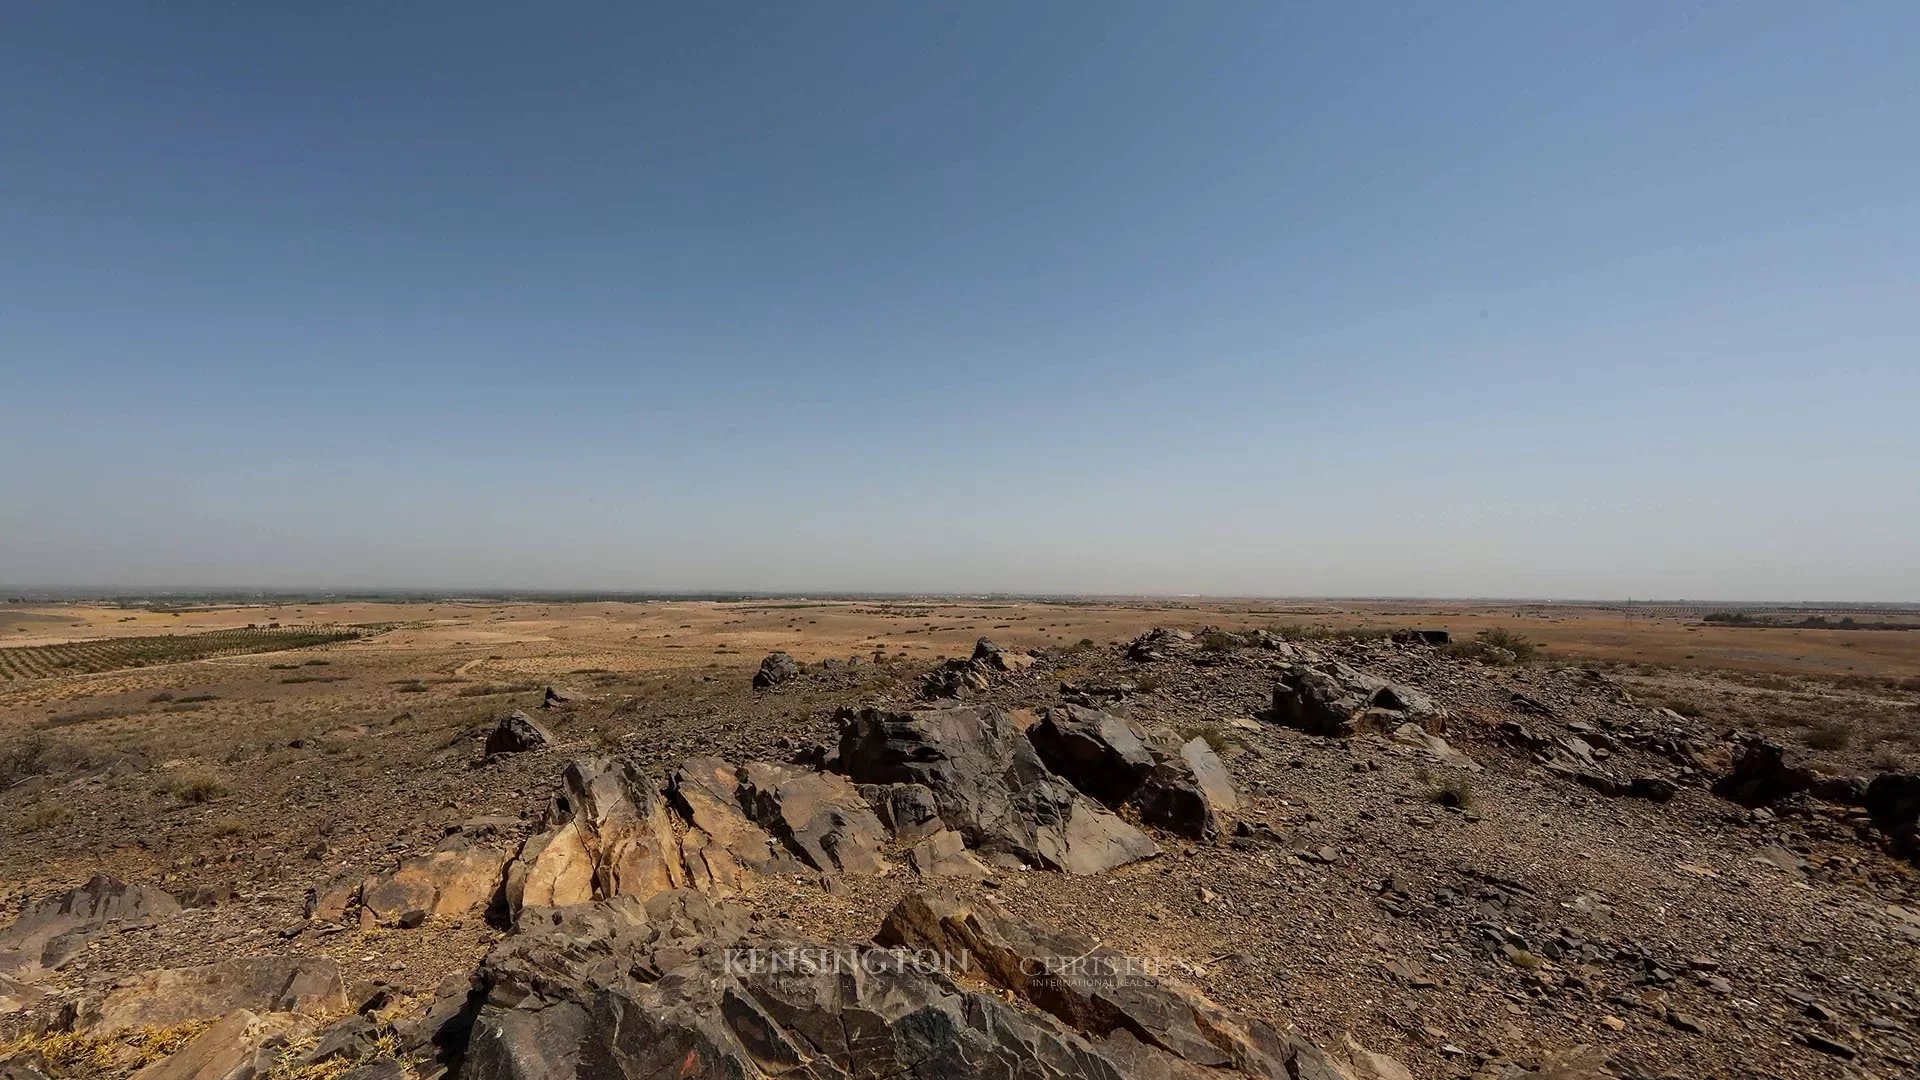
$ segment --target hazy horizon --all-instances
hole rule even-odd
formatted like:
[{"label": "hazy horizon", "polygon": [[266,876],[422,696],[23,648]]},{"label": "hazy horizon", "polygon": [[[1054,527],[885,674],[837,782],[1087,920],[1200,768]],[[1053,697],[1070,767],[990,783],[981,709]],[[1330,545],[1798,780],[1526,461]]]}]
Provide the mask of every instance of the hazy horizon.
[{"label": "hazy horizon", "polygon": [[277,581],[267,588],[1182,596],[1920,601],[1920,377],[1913,314],[1920,309],[1919,7],[1890,3],[1306,8],[1217,5],[850,5],[741,11],[634,7],[574,18],[491,3],[295,9],[23,6],[0,43],[0,450],[0,579],[22,587],[211,588],[204,581]]}]

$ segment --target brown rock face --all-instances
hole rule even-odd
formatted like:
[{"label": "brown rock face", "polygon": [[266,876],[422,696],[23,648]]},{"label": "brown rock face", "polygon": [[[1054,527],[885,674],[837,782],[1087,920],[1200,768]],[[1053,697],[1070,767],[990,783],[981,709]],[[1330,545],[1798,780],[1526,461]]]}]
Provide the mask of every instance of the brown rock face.
[{"label": "brown rock face", "polygon": [[667,795],[688,826],[681,841],[683,862],[690,885],[712,896],[723,897],[738,893],[752,873],[774,873],[793,868],[793,864],[767,831],[747,817],[740,804],[739,768],[717,757],[690,758],[675,774]]},{"label": "brown rock face", "polygon": [[278,956],[234,959],[197,967],[150,970],[108,993],[103,999],[81,1010],[78,1026],[100,1035],[144,1027],[164,1027],[222,1016],[243,1009],[258,1013],[287,1012],[307,1015],[346,1010],[347,1001],[338,966],[329,958]]},{"label": "brown rock face", "polygon": [[456,917],[485,911],[501,891],[504,869],[512,853],[503,848],[473,841],[458,833],[444,840],[434,852],[403,861],[395,871],[367,878],[360,887],[362,920],[368,924],[392,926],[426,917]]},{"label": "brown rock face", "polygon": [[962,877],[976,880],[988,876],[991,870],[967,849],[960,834],[950,829],[943,829],[911,846],[907,852],[907,860],[916,873],[923,877]]},{"label": "brown rock face", "polygon": [[572,762],[563,775],[563,794],[557,799],[548,831],[529,839],[507,871],[505,890],[509,909],[515,916],[526,907],[554,907],[619,896],[644,898],[685,884],[686,876],[677,839],[665,803],[656,787],[626,764],[591,758]]}]

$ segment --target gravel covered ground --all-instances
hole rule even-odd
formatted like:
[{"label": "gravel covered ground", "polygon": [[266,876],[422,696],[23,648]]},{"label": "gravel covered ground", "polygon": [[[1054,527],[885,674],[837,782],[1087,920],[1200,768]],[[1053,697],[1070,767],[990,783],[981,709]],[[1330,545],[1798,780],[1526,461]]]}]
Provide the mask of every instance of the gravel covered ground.
[{"label": "gravel covered ground", "polygon": [[[1871,710],[1884,732],[1913,714],[1914,692],[1886,686],[1771,689],[1698,671],[1673,678],[1539,663],[1495,666],[1444,649],[1379,640],[1241,641],[1204,635],[1142,660],[1111,644],[1042,651],[1031,671],[1002,678],[972,702],[1035,711],[1076,696],[1152,728],[1205,738],[1222,753],[1243,801],[1225,836],[1205,844],[1159,833],[1164,856],[1091,878],[1006,870],[975,887],[1026,919],[1083,929],[1117,948],[1170,961],[1185,979],[1224,1004],[1331,1042],[1348,1032],[1427,1077],[1467,1077],[1590,1045],[1619,1077],[1908,1076],[1920,1073],[1920,905],[1912,864],[1889,855],[1857,809],[1801,798],[1758,812],[1714,795],[1707,785],[1729,762],[1726,729],[1700,709],[1667,709],[1676,696],[1769,693]],[[583,699],[539,713],[536,688],[410,704],[404,695],[318,723],[246,726],[222,755],[200,745],[176,758],[133,749],[18,782],[7,795],[17,816],[29,795],[47,820],[6,836],[1,919],[98,871],[165,888],[191,904],[183,914],[102,938],[44,984],[51,1004],[100,989],[135,971],[253,953],[325,953],[362,993],[382,983],[422,1009],[446,979],[463,977],[501,934],[479,917],[405,930],[334,925],[306,917],[310,893],[387,868],[464,825],[514,843],[532,831],[571,755],[617,754],[661,775],[693,753],[787,761],[833,735],[838,707],[918,702],[926,658],[810,662],[796,679],[768,692],[748,688],[749,667],[665,669],[634,677],[578,672]],[[1279,724],[1270,713],[1276,679],[1300,659],[1343,662],[1427,694],[1446,712],[1442,748],[1388,732],[1326,737]],[[747,901],[824,938],[867,939],[911,877],[903,869],[883,878],[764,878]],[[1501,725],[1519,723],[1535,741],[1582,734],[1611,775],[1672,780],[1670,801],[1608,796],[1547,769]],[[1768,711],[1734,709],[1726,718],[1768,730],[1825,768],[1868,775],[1885,756],[1859,747],[1822,753],[1792,741],[1806,727],[1770,699]],[[550,726],[556,746],[482,761],[484,720],[518,705]],[[209,795],[156,802],[156,782],[210,775]]]}]

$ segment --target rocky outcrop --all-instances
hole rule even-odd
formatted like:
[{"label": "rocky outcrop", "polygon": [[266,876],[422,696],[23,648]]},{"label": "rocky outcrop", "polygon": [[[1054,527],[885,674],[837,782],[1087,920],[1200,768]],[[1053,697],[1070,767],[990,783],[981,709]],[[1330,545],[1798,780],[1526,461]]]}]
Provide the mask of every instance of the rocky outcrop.
[{"label": "rocky outcrop", "polygon": [[165,1027],[224,1016],[239,1010],[316,1015],[346,1010],[347,1001],[338,966],[326,957],[271,956],[233,959],[195,967],[151,970],[137,976],[78,1010],[76,1026],[97,1035],[148,1027]]},{"label": "rocky outcrop", "polygon": [[842,729],[835,767],[862,785],[916,784],[928,789],[943,824],[961,834],[969,848],[991,862],[1093,874],[1159,853],[1156,844],[1049,769],[1014,722],[1000,709],[953,708],[901,713],[871,709],[842,714]]},{"label": "rocky outcrop", "polygon": [[485,740],[484,751],[488,756],[537,750],[552,745],[554,741],[552,733],[543,725],[531,718],[523,711],[515,710],[500,718]]},{"label": "rocky outcrop", "polygon": [[1038,723],[1028,730],[1027,736],[1046,765],[1072,782],[1078,789],[1110,807],[1118,807],[1132,797],[1155,769],[1156,761],[1139,732],[1126,719],[1102,711],[1071,705],[1044,710]]},{"label": "rocky outcrop", "polygon": [[802,670],[799,664],[790,654],[783,651],[776,651],[764,658],[752,680],[752,686],[756,689],[769,689],[783,684],[798,676]]},{"label": "rocky outcrop", "polygon": [[1135,806],[1143,821],[1198,840],[1219,836],[1224,826],[1223,814],[1237,808],[1238,798],[1225,765],[1205,739],[1195,738],[1182,744],[1166,738],[1149,739],[1134,723],[1112,714],[1075,706],[1047,710],[1027,734],[1040,758],[1084,792],[1109,807]]},{"label": "rocky outcrop", "polygon": [[[1351,1077],[1316,1049],[1165,982],[1090,942],[965,908],[950,899],[912,895],[886,920],[879,945],[829,945],[797,939],[686,889],[640,902],[627,898],[572,907],[524,928],[497,947],[479,969],[475,1012],[458,1074],[466,1080],[556,1080],[610,1076],[873,1078],[1065,1078]],[[1324,1060],[1335,1071],[1308,1072]],[[997,993],[971,988],[980,979]]]},{"label": "rocky outcrop", "polygon": [[1003,673],[1017,673],[1026,671],[1033,666],[1034,660],[1031,655],[1007,650],[987,638],[983,637],[978,639],[970,659],[971,663],[991,671]]},{"label": "rocky outcrop", "polygon": [[458,832],[442,841],[433,852],[402,861],[394,871],[365,878],[358,891],[361,925],[416,927],[430,917],[453,918],[485,912],[500,896],[506,864],[512,856],[511,849],[475,840]]},{"label": "rocky outcrop", "polygon": [[1155,662],[1190,653],[1197,648],[1193,635],[1190,631],[1165,628],[1155,628],[1137,637],[1127,647],[1127,658],[1136,662]]},{"label": "rocky outcrop", "polygon": [[978,639],[970,658],[949,660],[922,679],[922,696],[928,699],[946,699],[967,697],[988,690],[998,677],[1027,671],[1034,663],[1033,656],[1006,650],[985,637]]},{"label": "rocky outcrop", "polygon": [[515,916],[526,907],[556,907],[627,894],[641,899],[686,883],[677,837],[659,789],[627,764],[589,757],[571,763],[563,775],[563,791],[549,811],[546,831],[528,840],[507,871],[505,889],[509,909]]},{"label": "rocky outcrop", "polygon": [[1131,800],[1138,807],[1142,820],[1190,838],[1210,840],[1222,834],[1225,827],[1223,815],[1238,808],[1238,799],[1227,768],[1206,739],[1196,737],[1170,750],[1155,750],[1155,765]]},{"label": "rocky outcrop", "polygon": [[742,769],[741,798],[753,818],[787,846],[805,864],[819,871],[876,874],[885,872],[888,864],[880,852],[887,835],[877,816],[848,779],[838,774],[756,762]]},{"label": "rocky outcrop", "polygon": [[1864,804],[1876,827],[1886,834],[1897,852],[1920,857],[1920,774],[1889,772],[1875,776],[1865,791]]},{"label": "rocky outcrop", "polygon": [[1416,723],[1432,734],[1442,734],[1446,715],[1425,694],[1338,662],[1315,665],[1296,664],[1289,667],[1273,690],[1272,716],[1278,722],[1312,733],[1330,736],[1349,736],[1361,731],[1391,732],[1405,723]]},{"label": "rocky outcrop", "polygon": [[876,938],[881,944],[970,958],[972,974],[1022,1000],[1088,1039],[1096,1055],[1126,1076],[1245,1075],[1280,1078],[1303,1076],[1303,1068],[1329,1059],[1309,1045],[1287,1037],[1262,1022],[1234,1015],[1201,995],[1163,979],[1150,958],[1125,955],[1075,933],[1040,928],[941,894],[909,894],[888,916]]},{"label": "rocky outcrop", "polygon": [[1815,783],[1819,775],[1811,768],[1787,763],[1785,747],[1757,735],[1737,735],[1730,768],[1713,786],[1713,791],[1720,796],[1749,807],[1759,807],[1807,790]]},{"label": "rocky outcrop", "polygon": [[181,911],[179,903],[169,894],[157,888],[128,884],[106,875],[96,875],[80,887],[28,907],[0,936],[0,975],[10,974],[21,980],[32,980],[39,972],[59,969],[90,942],[106,933],[152,923]]},{"label": "rocky outcrop", "polygon": [[674,775],[668,790],[669,800],[687,824],[681,839],[682,861],[690,886],[715,897],[731,896],[744,888],[751,874],[779,873],[793,869],[797,866],[766,830],[748,817],[741,806],[740,770],[728,761],[712,757],[696,757],[686,762]]}]

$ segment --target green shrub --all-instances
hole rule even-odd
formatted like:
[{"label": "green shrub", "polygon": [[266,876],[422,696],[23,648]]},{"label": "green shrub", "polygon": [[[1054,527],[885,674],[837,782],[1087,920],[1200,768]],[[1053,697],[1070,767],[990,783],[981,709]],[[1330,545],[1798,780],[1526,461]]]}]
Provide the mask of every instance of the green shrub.
[{"label": "green shrub", "polygon": [[1471,780],[1463,775],[1446,777],[1431,783],[1426,793],[1426,800],[1437,805],[1465,810],[1471,808],[1475,802],[1475,794]]},{"label": "green shrub", "polygon": [[1517,662],[1525,662],[1533,659],[1537,653],[1538,645],[1518,632],[1502,627],[1484,629],[1475,635],[1475,640],[1488,647],[1503,649],[1514,654]]},{"label": "green shrub", "polygon": [[215,777],[202,773],[193,773],[174,778],[167,782],[164,790],[183,805],[199,805],[211,802],[227,794],[227,787]]}]

